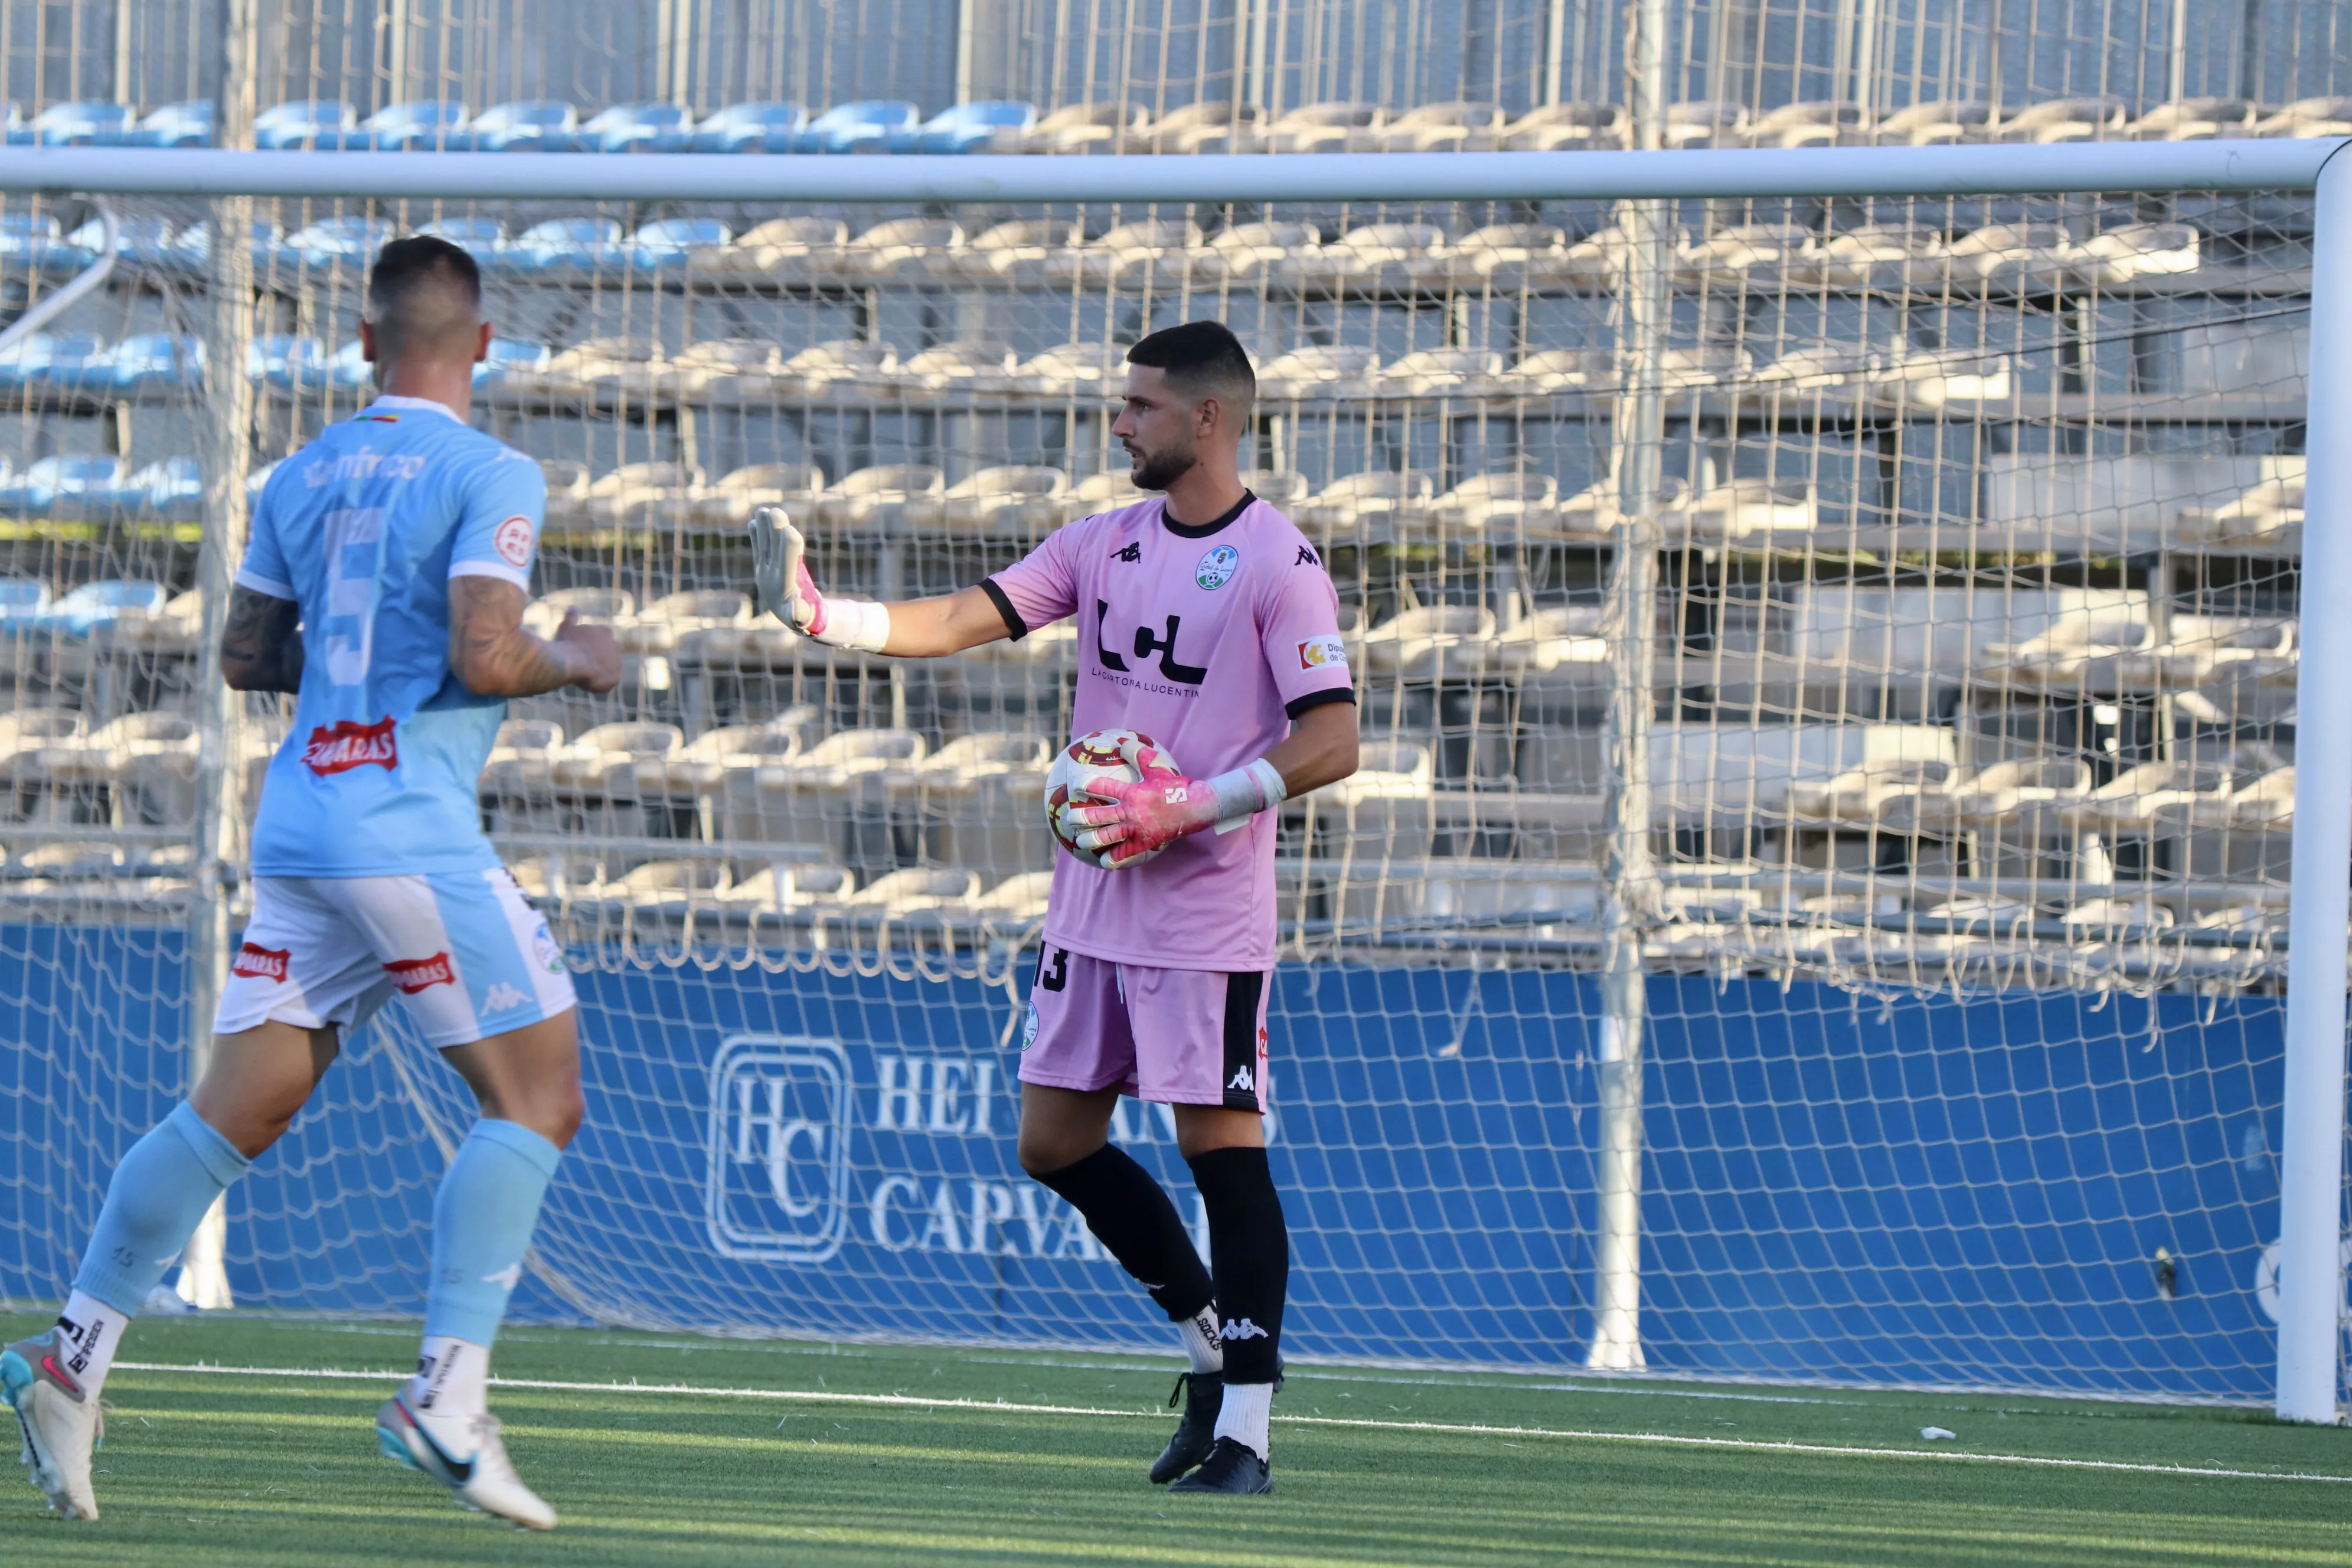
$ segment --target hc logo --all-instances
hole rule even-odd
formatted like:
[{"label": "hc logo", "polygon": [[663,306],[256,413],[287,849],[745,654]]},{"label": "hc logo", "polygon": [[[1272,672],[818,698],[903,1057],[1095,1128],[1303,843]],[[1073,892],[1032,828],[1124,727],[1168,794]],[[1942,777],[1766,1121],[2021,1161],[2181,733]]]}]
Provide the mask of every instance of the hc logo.
[{"label": "hc logo", "polygon": [[726,1039],[712,1068],[709,1145],[708,1217],[712,1247],[721,1257],[813,1264],[832,1258],[839,1249],[848,1231],[849,1075],[845,1055],[838,1043],[807,1038],[740,1036]]}]

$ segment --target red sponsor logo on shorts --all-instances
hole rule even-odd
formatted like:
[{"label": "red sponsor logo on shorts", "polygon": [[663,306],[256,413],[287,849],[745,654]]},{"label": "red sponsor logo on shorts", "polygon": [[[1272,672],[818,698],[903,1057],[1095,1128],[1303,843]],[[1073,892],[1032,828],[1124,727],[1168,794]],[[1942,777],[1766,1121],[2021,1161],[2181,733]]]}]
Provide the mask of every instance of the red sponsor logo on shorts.
[{"label": "red sponsor logo on shorts", "polygon": [[329,776],[365,765],[380,765],[389,772],[398,763],[394,718],[388,717],[365,725],[351,721],[338,721],[331,726],[314,728],[303,754],[303,764],[319,776]]},{"label": "red sponsor logo on shorts", "polygon": [[414,994],[436,984],[455,984],[454,973],[447,952],[442,951],[427,958],[384,962],[383,966],[403,994]]},{"label": "red sponsor logo on shorts", "polygon": [[233,975],[260,978],[282,984],[288,977],[290,950],[271,950],[247,941],[241,947],[230,968]]}]

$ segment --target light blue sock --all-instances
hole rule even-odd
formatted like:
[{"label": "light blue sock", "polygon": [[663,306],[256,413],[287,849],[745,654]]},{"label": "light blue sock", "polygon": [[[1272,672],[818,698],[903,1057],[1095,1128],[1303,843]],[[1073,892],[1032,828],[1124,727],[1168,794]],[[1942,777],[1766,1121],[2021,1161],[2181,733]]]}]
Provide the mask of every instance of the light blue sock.
[{"label": "light blue sock", "polygon": [[446,1336],[486,1347],[492,1343],[533,1232],[545,1191],[561,1158],[561,1150],[543,1137],[515,1121],[479,1120],[453,1159],[436,1196],[433,1265],[424,1330],[425,1337]]},{"label": "light blue sock", "polygon": [[127,1316],[135,1316],[218,1195],[247,1171],[251,1162],[184,1101],[131,1148],[116,1169],[73,1287]]}]

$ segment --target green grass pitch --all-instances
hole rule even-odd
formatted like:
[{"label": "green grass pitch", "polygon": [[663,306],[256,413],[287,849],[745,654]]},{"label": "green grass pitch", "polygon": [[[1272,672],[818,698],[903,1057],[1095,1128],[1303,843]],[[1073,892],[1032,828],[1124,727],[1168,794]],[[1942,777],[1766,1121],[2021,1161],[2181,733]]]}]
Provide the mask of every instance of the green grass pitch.
[{"label": "green grass pitch", "polygon": [[[110,1437],[98,1462],[99,1522],[57,1521],[19,1478],[0,1493],[0,1562],[198,1565],[604,1564],[1336,1564],[2170,1563],[2352,1563],[2352,1432],[2280,1426],[2252,1413],[1960,1394],[1862,1394],[1593,1379],[1297,1367],[1276,1405],[1274,1498],[1186,1498],[1150,1488],[1143,1471],[1173,1424],[1162,1407],[1179,1363],[1153,1358],[739,1342],[559,1330],[510,1329],[500,1342],[493,1398],[520,1470],[564,1516],[554,1535],[532,1536],[459,1510],[432,1484],[374,1457],[370,1418],[393,1376],[251,1375],[240,1367],[388,1373],[413,1356],[413,1326],[236,1318],[142,1321],[108,1387]],[[47,1320],[0,1318],[10,1339]],[[1951,1428],[1955,1442],[1923,1442],[1925,1426]]]}]

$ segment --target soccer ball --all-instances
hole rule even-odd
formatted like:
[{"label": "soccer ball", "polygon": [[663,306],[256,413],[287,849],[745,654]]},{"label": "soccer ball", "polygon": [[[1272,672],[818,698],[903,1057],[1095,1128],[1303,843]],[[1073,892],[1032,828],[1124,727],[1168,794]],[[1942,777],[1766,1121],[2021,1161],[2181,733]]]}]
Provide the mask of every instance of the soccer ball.
[{"label": "soccer ball", "polygon": [[[1146,747],[1155,753],[1157,766],[1176,767],[1157,741],[1131,729],[1112,728],[1092,731],[1075,739],[1055,756],[1048,770],[1044,805],[1049,830],[1064,849],[1084,862],[1110,869],[1109,849],[1091,851],[1078,847],[1062,819],[1061,808],[1069,805],[1109,804],[1107,798],[1088,794],[1082,786],[1092,778],[1106,777],[1132,781],[1142,777],[1136,755]],[[1120,869],[1133,867],[1158,856],[1160,849],[1121,862]]]}]

